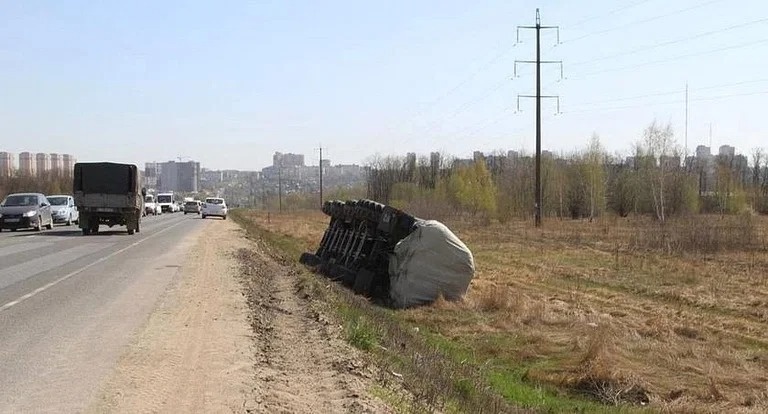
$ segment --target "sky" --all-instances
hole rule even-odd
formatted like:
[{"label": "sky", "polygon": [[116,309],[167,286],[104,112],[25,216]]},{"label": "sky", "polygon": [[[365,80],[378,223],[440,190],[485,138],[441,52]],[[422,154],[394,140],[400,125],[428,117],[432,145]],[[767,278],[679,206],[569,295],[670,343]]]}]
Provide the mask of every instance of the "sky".
[{"label": "sky", "polygon": [[270,165],[275,151],[305,154],[307,164],[317,164],[319,146],[331,163],[364,163],[376,155],[440,152],[463,158],[474,151],[531,150],[535,149],[535,100],[516,97],[535,93],[535,66],[514,61],[535,59],[535,30],[516,30],[517,25],[535,25],[535,8],[540,8],[542,26],[559,26],[560,44],[555,30],[542,30],[542,60],[563,61],[563,79],[558,64],[542,64],[542,94],[559,96],[559,114],[555,98],[542,101],[542,147],[559,153],[580,150],[595,133],[609,152],[627,154],[651,122],[671,123],[681,150],[685,151],[685,89],[688,84],[688,153],[701,143],[712,146],[727,144],[748,155],[756,146],[768,147],[764,112],[768,102],[768,2],[711,0],[527,1],[491,0],[291,1],[218,1],[184,0],[112,2],[26,0],[22,2],[3,2],[0,14],[0,151],[72,153],[80,161],[144,162],[195,159],[205,168],[255,170]]}]

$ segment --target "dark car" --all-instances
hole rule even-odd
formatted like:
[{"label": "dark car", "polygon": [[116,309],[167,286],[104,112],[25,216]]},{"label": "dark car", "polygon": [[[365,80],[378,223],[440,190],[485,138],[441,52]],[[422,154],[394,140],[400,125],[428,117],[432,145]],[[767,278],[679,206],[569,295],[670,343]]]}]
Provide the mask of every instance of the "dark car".
[{"label": "dark car", "polygon": [[198,201],[186,201],[183,208],[184,214],[192,213],[196,214],[200,214],[201,210],[201,203]]},{"label": "dark car", "polygon": [[50,203],[44,195],[39,193],[19,193],[8,195],[0,205],[0,230],[7,229],[14,231],[25,228],[33,228],[39,232],[44,227],[50,229],[53,227],[53,221]]}]

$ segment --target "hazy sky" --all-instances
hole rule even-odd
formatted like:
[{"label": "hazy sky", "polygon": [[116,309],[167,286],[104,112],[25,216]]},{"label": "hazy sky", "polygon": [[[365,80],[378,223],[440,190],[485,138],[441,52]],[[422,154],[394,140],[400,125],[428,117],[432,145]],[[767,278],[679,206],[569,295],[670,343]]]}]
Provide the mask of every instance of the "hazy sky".
[{"label": "hazy sky", "polygon": [[521,31],[522,43],[515,45],[517,25],[534,25],[535,7],[541,7],[543,25],[560,25],[562,44],[555,47],[555,31],[543,32],[543,59],[563,60],[566,79],[559,82],[559,67],[549,64],[543,72],[544,93],[561,95],[561,114],[555,116],[556,104],[551,100],[544,103],[544,148],[569,152],[585,145],[594,131],[610,151],[627,151],[653,119],[673,124],[679,144],[684,142],[684,89],[689,83],[689,149],[709,141],[709,123],[713,124],[712,145],[732,144],[741,152],[768,145],[765,113],[768,103],[768,2],[711,0],[531,1],[406,0],[382,1],[130,1],[112,2],[29,0],[3,3],[0,15],[0,150],[71,153],[83,161],[107,160],[139,163],[191,157],[209,168],[259,169],[270,164],[273,151],[304,153],[308,163],[317,164],[317,148],[321,141],[333,163],[360,163],[373,154],[440,151],[467,157],[473,150],[526,149],[534,148],[534,101],[521,100],[522,113],[515,113],[517,94],[533,94],[535,81],[532,65],[519,65],[518,78],[511,80],[515,59],[534,59],[534,31]]}]

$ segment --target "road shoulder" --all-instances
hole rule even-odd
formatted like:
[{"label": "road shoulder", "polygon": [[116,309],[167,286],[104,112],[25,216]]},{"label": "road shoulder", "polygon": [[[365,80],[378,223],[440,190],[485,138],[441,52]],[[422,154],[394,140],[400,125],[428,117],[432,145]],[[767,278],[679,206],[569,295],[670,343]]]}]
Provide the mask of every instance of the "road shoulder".
[{"label": "road shoulder", "polygon": [[248,322],[248,308],[237,277],[238,267],[233,253],[248,245],[238,227],[229,221],[210,220],[189,252],[184,265],[179,269],[177,278],[160,300],[156,309],[121,357],[113,374],[87,412],[245,412],[251,396],[254,373],[253,369],[252,332]]}]

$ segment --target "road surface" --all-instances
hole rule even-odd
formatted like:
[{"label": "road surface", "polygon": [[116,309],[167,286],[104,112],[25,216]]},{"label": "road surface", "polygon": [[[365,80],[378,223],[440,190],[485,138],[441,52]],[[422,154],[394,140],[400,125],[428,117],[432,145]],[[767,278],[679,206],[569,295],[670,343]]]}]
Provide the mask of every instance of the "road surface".
[{"label": "road surface", "polygon": [[99,235],[83,236],[77,227],[56,226],[54,230],[38,231],[0,232],[0,370],[3,384],[0,388],[0,412],[74,412],[83,411],[100,392],[102,384],[109,378],[122,353],[134,335],[146,322],[162,295],[173,282],[204,227],[216,224],[179,213],[144,218],[141,232],[131,236],[127,235],[124,228],[102,226]]}]

